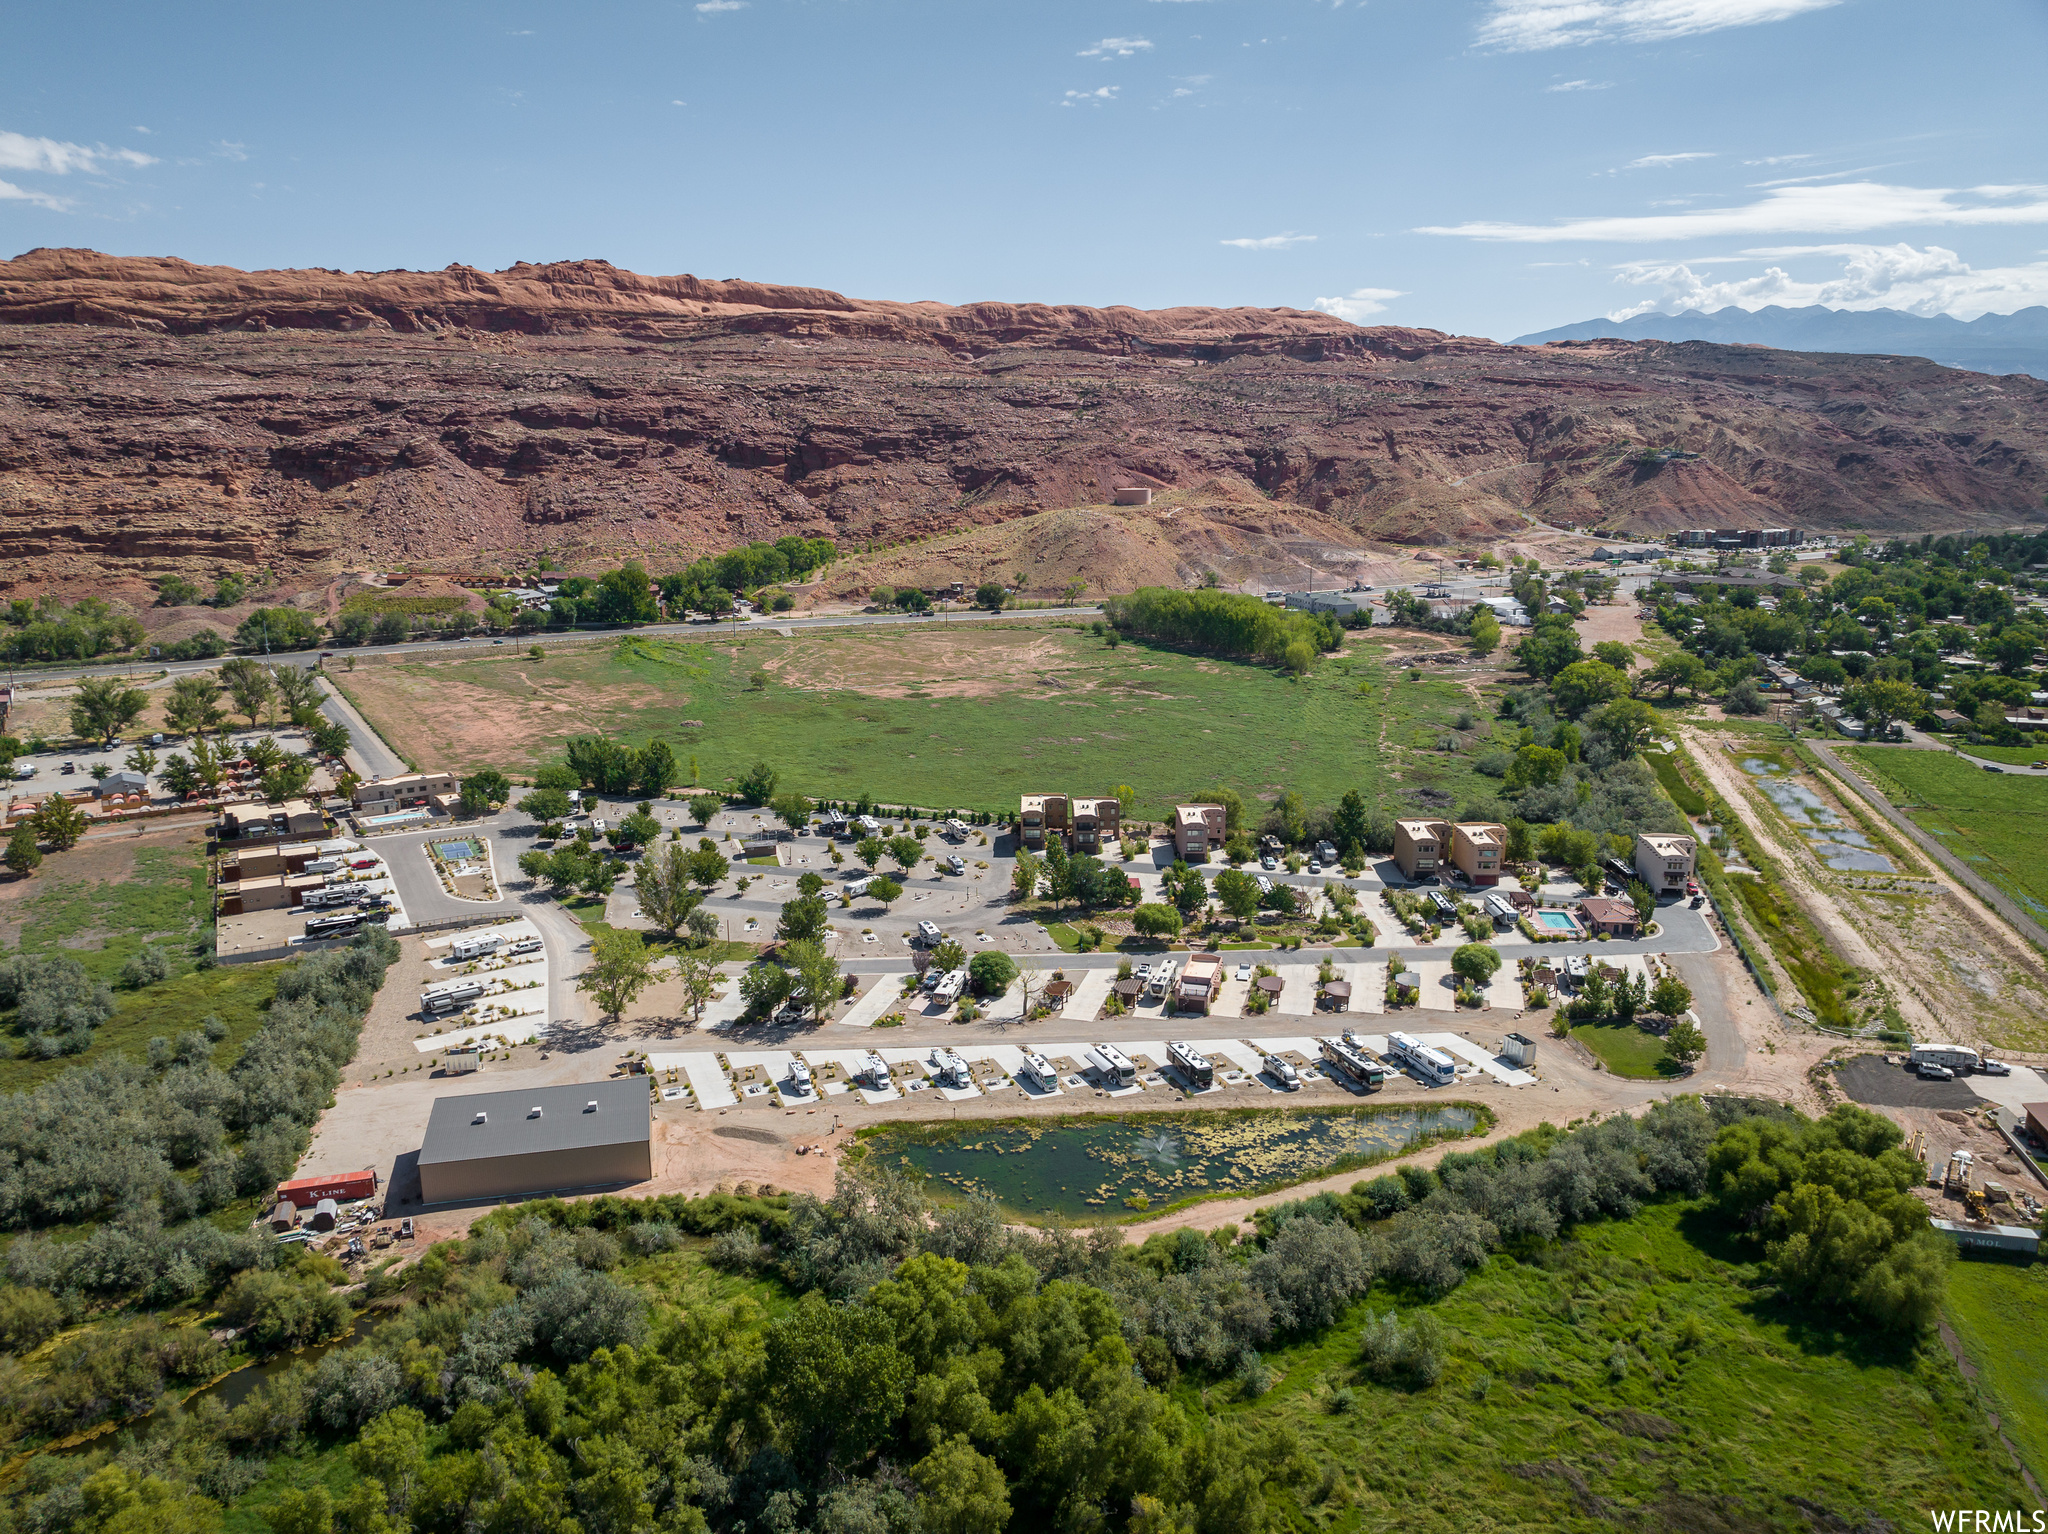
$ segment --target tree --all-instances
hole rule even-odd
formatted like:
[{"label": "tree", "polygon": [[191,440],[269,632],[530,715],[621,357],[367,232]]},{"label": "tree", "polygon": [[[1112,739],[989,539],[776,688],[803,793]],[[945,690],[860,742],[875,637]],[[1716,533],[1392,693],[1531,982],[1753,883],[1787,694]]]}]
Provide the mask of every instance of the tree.
[{"label": "tree", "polygon": [[1660,685],[1664,687],[1666,700],[1672,699],[1679,687],[1683,687],[1696,697],[1709,680],[1710,673],[1704,661],[1688,652],[1680,651],[1664,657],[1636,676],[1633,686],[1637,689]]},{"label": "tree", "polygon": [[1040,860],[1020,847],[1016,853],[1012,877],[1013,895],[1020,900],[1028,900],[1036,894],[1041,871]]},{"label": "tree", "polygon": [[713,816],[724,807],[724,800],[716,794],[702,793],[691,797],[688,801],[688,806],[700,825],[708,826]]},{"label": "tree", "polygon": [[783,1313],[768,1329],[765,1350],[767,1391],[779,1425],[787,1433],[791,1455],[805,1474],[822,1481],[834,1466],[856,1464],[887,1438],[902,1414],[916,1370],[910,1355],[898,1348],[893,1326],[870,1307],[841,1307],[813,1291]]},{"label": "tree", "polygon": [[461,807],[465,814],[477,816],[493,812],[509,800],[513,788],[506,776],[495,768],[485,767],[460,781],[459,799]]},{"label": "tree", "polygon": [[681,769],[670,746],[663,740],[648,741],[635,755],[633,773],[635,787],[639,793],[648,798],[660,797],[681,780]]},{"label": "tree", "polygon": [[909,1475],[922,1494],[918,1507],[919,1525],[933,1534],[1002,1534],[1012,1517],[1009,1491],[1002,1469],[995,1461],[977,1451],[963,1434],[948,1438],[910,1468]]},{"label": "tree", "polygon": [[317,676],[311,669],[293,665],[275,665],[270,668],[273,682],[279,701],[294,724],[302,728],[308,727],[316,715],[322,692]]},{"label": "tree", "polygon": [[190,760],[183,756],[173,755],[164,763],[160,781],[175,795],[181,799],[197,791],[201,786],[199,777]]},{"label": "tree", "polygon": [[573,811],[568,793],[558,787],[532,790],[518,801],[517,807],[520,812],[543,824],[565,820]]},{"label": "tree", "polygon": [[1218,873],[1213,884],[1215,895],[1226,911],[1239,920],[1249,920],[1255,915],[1259,905],[1259,892],[1256,880],[1252,875],[1232,868]]},{"label": "tree", "polygon": [[1451,961],[1453,972],[1476,986],[1482,986],[1488,983],[1501,966],[1502,960],[1499,951],[1489,944],[1474,942],[1462,945],[1454,951]]},{"label": "tree", "polygon": [[777,795],[768,806],[775,815],[789,830],[794,831],[809,824],[815,808],[811,801],[802,794],[793,792]]},{"label": "tree", "polygon": [[1843,697],[1845,709],[1864,721],[1872,737],[1887,734],[1895,720],[1916,720],[1928,710],[1927,694],[1909,682],[1887,678],[1873,678],[1849,687]]},{"label": "tree", "polygon": [[323,717],[315,720],[309,728],[309,740],[314,749],[326,757],[338,759],[344,757],[352,744],[352,738],[348,727],[339,721],[327,719]]},{"label": "tree", "polygon": [[804,1003],[814,1022],[823,1023],[829,1018],[839,1001],[842,989],[839,966],[818,940],[803,940],[789,943],[783,949],[783,959],[792,969],[804,992]]},{"label": "tree", "polygon": [[678,843],[672,842],[642,860],[635,872],[635,887],[643,914],[660,930],[673,937],[703,901],[703,892],[692,888],[691,854]]},{"label": "tree", "polygon": [[713,846],[701,846],[688,855],[688,865],[691,882],[708,891],[722,881],[730,871],[730,865],[724,856]]},{"label": "tree", "polygon": [[904,889],[901,883],[893,879],[882,877],[871,880],[868,889],[868,896],[886,907],[892,905],[895,900],[901,898]]},{"label": "tree", "polygon": [[778,940],[784,943],[819,942],[831,930],[827,904],[821,896],[802,896],[783,904],[776,934]]},{"label": "tree", "polygon": [[1599,660],[1583,660],[1565,667],[1550,678],[1551,694],[1558,711],[1568,717],[1575,718],[1596,706],[1622,696],[1628,689],[1627,674]]},{"label": "tree", "polygon": [[1207,882],[1200,871],[1182,862],[1176,862],[1167,872],[1163,882],[1170,899],[1185,920],[1191,919],[1206,906],[1209,894]]},{"label": "tree", "polygon": [[589,964],[577,980],[577,988],[595,996],[603,1012],[615,1021],[652,980],[652,957],[640,934],[632,931],[617,930],[598,933],[592,937]]},{"label": "tree", "polygon": [[900,834],[889,839],[887,845],[888,855],[906,874],[913,870],[926,856],[925,848],[914,836]]},{"label": "tree", "polygon": [[1008,593],[1001,583],[992,581],[981,584],[975,591],[974,600],[977,606],[992,612],[1000,612],[1008,600]]},{"label": "tree", "polygon": [[262,774],[262,787],[267,802],[278,803],[301,797],[307,790],[313,774],[313,764],[303,758],[293,757],[282,761]]},{"label": "tree", "polygon": [[776,770],[764,761],[757,761],[740,779],[737,786],[739,794],[748,803],[757,807],[768,804],[775,795],[779,778]]},{"label": "tree", "polygon": [[411,629],[410,621],[405,614],[397,612],[386,612],[375,616],[370,633],[370,642],[379,645],[390,645],[404,642],[409,636]]},{"label": "tree", "polygon": [[758,1017],[771,1013],[788,999],[797,982],[790,971],[773,962],[760,962],[747,969],[740,978],[740,991],[750,1015]]},{"label": "tree", "polygon": [[1356,788],[1345,792],[1333,817],[1332,838],[1342,853],[1362,852],[1366,850],[1369,832],[1369,814],[1362,796]]},{"label": "tree", "polygon": [[213,676],[204,673],[180,677],[174,681],[164,705],[164,720],[173,730],[189,735],[209,733],[219,728],[225,717],[218,703],[219,687]]},{"label": "tree", "polygon": [[1200,804],[1213,804],[1224,808],[1226,835],[1245,829],[1245,811],[1243,798],[1232,789],[1212,787],[1193,795],[1188,802]]},{"label": "tree", "polygon": [[1721,700],[1724,713],[1738,715],[1760,715],[1766,712],[1767,706],[1753,680],[1745,677],[1732,685]]},{"label": "tree", "polygon": [[234,642],[237,647],[259,653],[306,648],[318,643],[321,625],[309,614],[294,607],[258,607],[240,622],[235,631]]},{"label": "tree", "polygon": [[1154,937],[1168,937],[1180,933],[1183,917],[1174,905],[1159,903],[1147,903],[1137,906],[1132,916],[1134,930],[1140,935]]},{"label": "tree", "polygon": [[1592,647],[1592,654],[1595,659],[1625,673],[1633,666],[1635,655],[1633,648],[1624,642],[1611,640],[1597,643]]},{"label": "tree", "polygon": [[274,685],[269,668],[254,660],[236,656],[222,664],[219,675],[238,712],[247,716],[252,728],[274,694]]},{"label": "tree", "polygon": [[1660,977],[1649,996],[1648,1003],[1651,1010],[1666,1017],[1680,1017],[1691,1008],[1693,999],[1689,986],[1675,975],[1668,973]]},{"label": "tree", "polygon": [[89,823],[83,811],[59,794],[52,793],[28,818],[38,839],[61,851],[70,850],[83,835]]},{"label": "tree", "polygon": [[1504,777],[1504,787],[1511,793],[1533,786],[1547,786],[1560,781],[1568,765],[1564,753],[1548,747],[1531,745],[1519,748]]},{"label": "tree", "polygon": [[1650,705],[1632,697],[1622,697],[1610,702],[1588,721],[1589,729],[1607,742],[1614,756],[1620,758],[1632,757],[1655,736],[1658,728],[1657,715]]},{"label": "tree", "polygon": [[43,854],[37,844],[35,831],[30,819],[25,819],[17,824],[8,842],[4,855],[6,866],[17,875],[25,878],[32,875],[43,859]]},{"label": "tree", "polygon": [[681,984],[683,1005],[694,1025],[700,1023],[705,1008],[716,996],[723,977],[716,959],[707,953],[685,952],[677,959],[677,975]]},{"label": "tree", "polygon": [[1017,967],[1009,955],[998,950],[986,950],[975,955],[968,965],[969,982],[975,995],[986,998],[1001,996],[1018,976]]},{"label": "tree", "polygon": [[644,810],[637,810],[618,822],[611,832],[612,843],[616,848],[647,847],[654,845],[660,839],[661,827],[659,821],[650,813]]},{"label": "tree", "polygon": [[154,773],[159,763],[159,754],[145,745],[138,745],[130,751],[122,763],[126,769],[148,776]]},{"label": "tree", "polygon": [[1656,895],[1642,880],[1630,880],[1627,889],[1627,895],[1634,907],[1639,923],[1646,927],[1653,920],[1656,909]]},{"label": "tree", "polygon": [[1665,1039],[1666,1052],[1675,1060],[1682,1064],[1689,1064],[1699,1059],[1705,1053],[1707,1042],[1702,1031],[1689,1020],[1681,1018],[1670,1030]]},{"label": "tree", "polygon": [[854,849],[855,855],[870,871],[874,870],[887,852],[887,844],[879,837],[869,836],[861,839],[857,842]]},{"label": "tree", "polygon": [[90,677],[81,680],[69,711],[71,727],[76,734],[108,744],[128,725],[141,715],[147,706],[149,698],[141,689],[126,687],[120,679],[109,677]]},{"label": "tree", "polygon": [[1470,645],[1473,651],[1482,657],[1491,654],[1498,646],[1502,636],[1501,626],[1496,615],[1488,608],[1474,608],[1468,632]]}]

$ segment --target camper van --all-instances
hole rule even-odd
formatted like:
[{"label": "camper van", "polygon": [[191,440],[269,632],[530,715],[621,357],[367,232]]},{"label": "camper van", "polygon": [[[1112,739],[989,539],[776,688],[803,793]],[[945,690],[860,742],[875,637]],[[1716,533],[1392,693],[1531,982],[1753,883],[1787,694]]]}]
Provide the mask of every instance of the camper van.
[{"label": "camper van", "polygon": [[1386,1075],[1385,1068],[1357,1043],[1350,1033],[1339,1039],[1325,1039],[1320,1042],[1320,1054],[1331,1075],[1338,1079],[1348,1081],[1369,1092],[1384,1085]]},{"label": "camper van", "polygon": [[971,1071],[966,1061],[952,1050],[936,1050],[931,1057],[935,1083],[943,1088],[962,1090],[972,1087]]},{"label": "camper van", "polygon": [[1169,960],[1160,964],[1151,976],[1147,989],[1148,998],[1155,1000],[1164,999],[1171,991],[1177,972],[1178,967],[1174,961]]},{"label": "camper van", "polygon": [[1057,1072],[1048,1060],[1038,1054],[1027,1052],[1023,1055],[1017,1074],[1020,1082],[1041,1091],[1050,1092],[1057,1089],[1058,1081]]},{"label": "camper van", "polygon": [[485,988],[483,981],[471,979],[431,987],[421,994],[421,1010],[430,1014],[454,1010],[483,995]]},{"label": "camper van", "polygon": [[1121,1087],[1135,1084],[1137,1076],[1136,1066],[1124,1053],[1113,1045],[1107,1043],[1096,1045],[1093,1052],[1099,1064],[1099,1068],[1109,1085]]},{"label": "camper van", "polygon": [[808,1096],[812,1090],[812,1079],[810,1069],[801,1058],[794,1058],[787,1073],[790,1095],[797,1096]]},{"label": "camper van", "polygon": [[934,947],[943,942],[943,932],[937,924],[929,920],[921,920],[917,925],[916,930],[918,940],[923,946]]},{"label": "camper van", "polygon": [[503,940],[501,933],[491,932],[487,933],[467,934],[456,937],[450,945],[450,957],[457,960],[470,960],[494,953],[500,946]]},{"label": "camper van", "polygon": [[339,884],[304,891],[301,896],[301,906],[310,909],[324,909],[359,903],[367,892],[363,886],[355,884]]},{"label": "camper van", "polygon": [[1169,1064],[1187,1081],[1198,1090],[1205,1090],[1214,1085],[1214,1065],[1208,1056],[1186,1042],[1169,1040],[1166,1045]]},{"label": "camper van", "polygon": [[1299,1090],[1302,1084],[1299,1073],[1291,1063],[1275,1054],[1268,1054],[1262,1057],[1262,1070],[1284,1090],[1290,1092]]}]

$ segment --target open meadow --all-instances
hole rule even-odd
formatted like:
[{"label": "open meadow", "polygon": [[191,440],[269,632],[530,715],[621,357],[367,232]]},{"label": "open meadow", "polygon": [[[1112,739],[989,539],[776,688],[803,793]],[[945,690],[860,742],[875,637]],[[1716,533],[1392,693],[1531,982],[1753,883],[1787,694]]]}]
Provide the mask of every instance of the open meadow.
[{"label": "open meadow", "polygon": [[570,735],[601,732],[631,744],[662,737],[706,787],[727,787],[757,759],[776,766],[784,784],[816,797],[857,798],[861,793],[938,808],[1012,810],[1024,791],[1108,792],[1121,782],[1136,789],[1138,818],[1158,819],[1176,798],[1211,786],[1233,787],[1249,801],[1295,789],[1310,806],[1331,805],[1351,787],[1391,813],[1455,801],[1493,786],[1472,771],[1472,753],[1490,741],[1492,708],[1460,681],[1399,670],[1384,645],[1356,638],[1304,679],[1291,681],[1271,669],[1134,642],[1115,644],[1078,626],[1022,624],[844,633],[809,633],[679,641],[631,638],[585,647],[417,658],[345,672],[336,678],[393,747],[424,768],[529,770],[557,757]]}]

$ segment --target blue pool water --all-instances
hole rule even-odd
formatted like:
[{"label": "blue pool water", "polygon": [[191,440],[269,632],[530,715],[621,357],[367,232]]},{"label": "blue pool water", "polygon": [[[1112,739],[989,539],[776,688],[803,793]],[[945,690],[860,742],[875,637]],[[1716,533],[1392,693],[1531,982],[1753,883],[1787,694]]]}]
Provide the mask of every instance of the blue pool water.
[{"label": "blue pool water", "polygon": [[400,824],[426,819],[426,813],[421,810],[409,810],[377,816],[364,818],[359,823],[364,826],[380,826]]},{"label": "blue pool water", "polygon": [[1552,930],[1573,931],[1577,929],[1577,923],[1568,913],[1552,910],[1540,910],[1535,913],[1536,919],[1539,924]]}]

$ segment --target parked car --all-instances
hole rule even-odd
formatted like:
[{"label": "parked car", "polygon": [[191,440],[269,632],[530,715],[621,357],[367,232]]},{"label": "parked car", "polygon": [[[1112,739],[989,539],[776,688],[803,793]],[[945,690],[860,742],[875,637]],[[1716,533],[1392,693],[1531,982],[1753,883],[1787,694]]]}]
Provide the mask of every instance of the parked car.
[{"label": "parked car", "polygon": [[2011,1076],[2011,1068],[2006,1062],[1986,1058],[1979,1061],[1978,1069],[1980,1073],[1995,1076]]},{"label": "parked car", "polygon": [[1260,866],[1264,869],[1270,871],[1277,868],[1277,860],[1270,854],[1262,857]]},{"label": "parked car", "polygon": [[[1992,773],[2002,773],[2004,770],[2001,766],[1990,763],[1986,763],[1982,766],[1984,771]],[[66,770],[69,770],[68,763]]]},{"label": "parked car", "polygon": [[1152,967],[1149,962],[1141,962],[1134,967],[1133,978],[1142,981],[1149,979]]},{"label": "parked car", "polygon": [[1253,975],[1253,966],[1250,962],[1239,963],[1234,972],[1234,979],[1238,981],[1249,981]]},{"label": "parked car", "polygon": [[1308,873],[1312,875],[1319,875],[1322,871],[1322,866],[1319,860],[1311,859],[1307,867]]},{"label": "parked car", "polygon": [[1917,1073],[1921,1079],[1935,1081],[1951,1081],[1955,1079],[1955,1073],[1951,1068],[1928,1061],[1920,1061],[1916,1066]]}]

